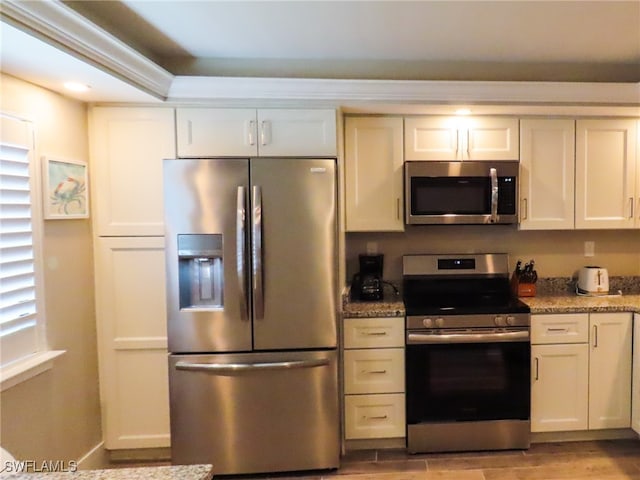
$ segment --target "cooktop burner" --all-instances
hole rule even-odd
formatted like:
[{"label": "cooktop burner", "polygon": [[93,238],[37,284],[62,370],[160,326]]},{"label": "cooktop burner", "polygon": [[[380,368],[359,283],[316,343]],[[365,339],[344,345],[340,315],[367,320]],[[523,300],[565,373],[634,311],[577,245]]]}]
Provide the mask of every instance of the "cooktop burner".
[{"label": "cooktop burner", "polygon": [[512,293],[510,287],[507,254],[476,254],[474,255],[408,255],[403,258],[403,282],[405,307],[408,316],[423,315],[460,315],[485,314],[529,313],[530,309]]}]

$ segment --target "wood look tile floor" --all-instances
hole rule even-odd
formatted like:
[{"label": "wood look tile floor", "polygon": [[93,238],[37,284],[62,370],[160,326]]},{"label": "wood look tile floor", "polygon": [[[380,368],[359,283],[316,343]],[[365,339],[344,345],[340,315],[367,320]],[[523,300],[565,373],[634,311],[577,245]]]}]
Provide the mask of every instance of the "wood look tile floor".
[{"label": "wood look tile floor", "polygon": [[605,441],[571,442],[534,444],[527,451],[476,452],[409,455],[403,450],[372,450],[348,452],[341,462],[339,470],[296,474],[245,476],[235,477],[239,479],[318,480],[601,480],[640,480],[640,440],[613,440]]}]

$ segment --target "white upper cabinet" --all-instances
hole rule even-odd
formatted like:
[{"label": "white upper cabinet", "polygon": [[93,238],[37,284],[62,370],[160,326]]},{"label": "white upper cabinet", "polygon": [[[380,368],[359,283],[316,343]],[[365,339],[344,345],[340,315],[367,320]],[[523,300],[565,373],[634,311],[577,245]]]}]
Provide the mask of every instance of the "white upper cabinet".
[{"label": "white upper cabinet", "polygon": [[459,116],[455,117],[437,116],[405,117],[405,160],[425,160],[440,161],[463,160],[517,160],[519,155],[518,136],[518,119],[503,117],[473,117]]},{"label": "white upper cabinet", "polygon": [[337,143],[336,114],[334,110],[263,109],[258,111],[258,156],[315,156],[332,157],[337,155]]},{"label": "white upper cabinet", "polygon": [[178,157],[231,156],[239,156],[248,157],[257,155],[257,118],[255,109],[221,109],[199,108],[178,108],[176,112],[177,151]]},{"label": "white upper cabinet", "polygon": [[403,208],[403,151],[402,147],[403,129],[402,118],[392,117],[347,117],[345,121],[345,191],[346,231],[404,231]]},{"label": "white upper cabinet", "polygon": [[337,155],[336,130],[336,114],[334,109],[262,109],[178,108],[176,112],[178,157],[240,157],[263,156],[307,156],[332,157]]},{"label": "white upper cabinet", "polygon": [[523,119],[520,123],[520,228],[524,230],[549,229],[574,229],[574,184],[575,146],[575,121],[571,119]]},{"label": "white upper cabinet", "polygon": [[133,236],[140,235],[164,235],[162,179],[163,159],[176,157],[174,109],[168,108],[94,107],[90,115],[90,146],[93,211],[95,234],[100,236],[117,235]]},{"label": "white upper cabinet", "polygon": [[628,119],[587,119],[576,121],[576,209],[575,227],[579,229],[602,228],[632,228],[640,226],[636,213],[636,202],[638,194],[636,188],[638,181],[636,177],[637,164],[636,153],[637,136],[636,129],[637,121]]}]

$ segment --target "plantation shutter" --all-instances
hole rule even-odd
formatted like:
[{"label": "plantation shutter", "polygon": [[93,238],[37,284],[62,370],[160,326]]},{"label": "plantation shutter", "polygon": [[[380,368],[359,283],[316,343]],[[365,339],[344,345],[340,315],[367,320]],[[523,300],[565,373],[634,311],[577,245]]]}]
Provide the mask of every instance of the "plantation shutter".
[{"label": "plantation shutter", "polygon": [[36,297],[36,278],[34,252],[34,241],[32,215],[32,182],[30,164],[30,152],[28,147],[0,144],[0,329],[0,365],[4,366],[17,360],[23,359],[39,350],[38,331],[38,315]]}]

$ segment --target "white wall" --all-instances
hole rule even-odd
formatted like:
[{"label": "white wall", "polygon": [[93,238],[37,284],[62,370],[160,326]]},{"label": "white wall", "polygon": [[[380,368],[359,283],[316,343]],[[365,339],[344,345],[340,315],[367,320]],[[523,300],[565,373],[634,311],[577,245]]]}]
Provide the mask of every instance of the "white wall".
[{"label": "white wall", "polygon": [[[101,427],[97,359],[96,329],[93,286],[93,268],[91,222],[87,219],[74,220],[49,220],[44,222],[44,252],[45,309],[49,347],[55,350],[67,350],[66,354],[56,360],[52,369],[0,393],[0,435],[2,446],[19,459],[40,461],[51,460],[79,460],[101,442]],[[9,76],[2,74],[0,89],[0,110],[32,121],[34,125],[37,159],[44,155],[65,159],[88,160],[87,108],[84,104]]]}]

